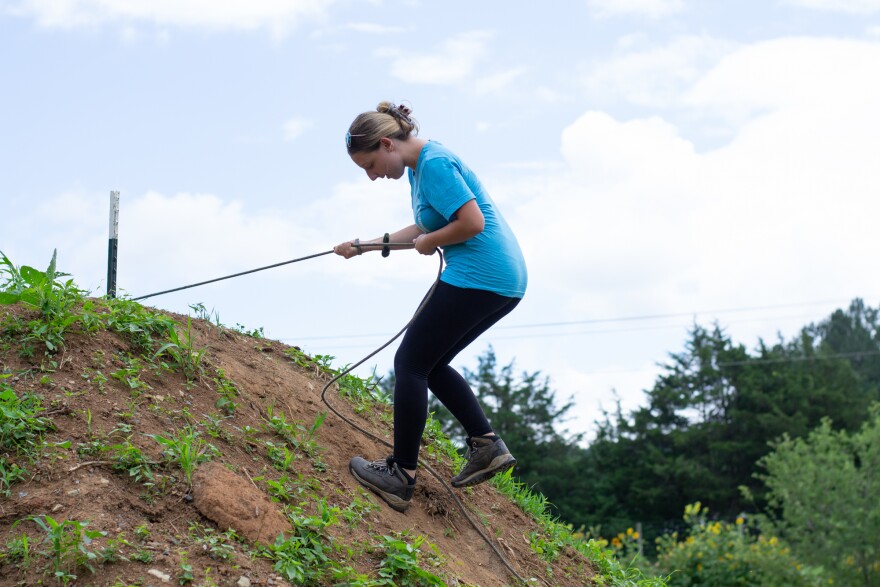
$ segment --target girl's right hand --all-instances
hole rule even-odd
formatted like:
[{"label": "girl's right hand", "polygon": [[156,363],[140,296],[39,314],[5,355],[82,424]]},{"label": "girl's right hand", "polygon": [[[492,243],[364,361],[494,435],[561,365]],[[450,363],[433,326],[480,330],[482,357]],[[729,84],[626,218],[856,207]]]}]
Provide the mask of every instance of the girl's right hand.
[{"label": "girl's right hand", "polygon": [[337,245],[333,248],[334,253],[348,259],[359,254],[358,250],[353,246],[353,240],[341,243]]}]

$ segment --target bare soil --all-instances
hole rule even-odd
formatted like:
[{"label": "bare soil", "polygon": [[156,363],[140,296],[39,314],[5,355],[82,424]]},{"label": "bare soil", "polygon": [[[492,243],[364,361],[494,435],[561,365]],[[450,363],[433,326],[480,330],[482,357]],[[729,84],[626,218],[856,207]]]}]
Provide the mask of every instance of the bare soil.
[{"label": "bare soil", "polygon": [[[5,380],[20,395],[27,391],[43,397],[44,416],[51,419],[55,428],[44,437],[43,457],[36,462],[20,461],[28,476],[11,486],[9,498],[0,498],[0,549],[25,533],[31,541],[31,561],[26,565],[0,557],[0,585],[55,585],[50,559],[37,553],[51,547],[41,543],[46,535],[29,517],[47,515],[57,520],[88,521],[88,528],[108,533],[88,546],[95,553],[107,545],[110,538],[124,538],[119,554],[128,559],[94,564],[94,572],[76,568],[74,585],[176,585],[186,583],[183,564],[192,566],[192,585],[288,585],[273,567],[273,560],[247,554],[292,528],[279,503],[270,498],[266,482],[281,475],[271,464],[263,440],[282,445],[278,436],[264,427],[270,410],[308,429],[326,409],[319,393],[329,377],[324,371],[297,366],[285,354],[287,346],[272,340],[258,339],[200,320],[192,320],[196,346],[205,349],[203,377],[192,383],[179,372],[144,369],[139,376],[145,387],[136,390],[110,375],[125,366],[125,356],[138,356],[126,337],[104,330],[94,334],[68,333],[65,348],[50,357],[21,358],[15,344],[0,345],[0,371],[13,374]],[[317,514],[316,497],[343,511],[356,499],[377,504],[356,524],[339,521],[328,527],[327,543],[339,546],[330,556],[354,567],[358,572],[374,577],[383,554],[375,547],[378,537],[408,530],[409,540],[423,536],[422,552],[434,545],[441,561],[429,570],[444,577],[447,584],[489,587],[519,584],[510,571],[459,510],[446,487],[421,469],[413,502],[406,514],[398,513],[361,488],[346,469],[352,455],[380,458],[388,451],[329,412],[315,436],[325,467],[316,467],[312,458],[295,458],[287,475],[308,489],[292,501]],[[542,531],[537,523],[489,483],[465,490],[454,490],[486,535],[521,577],[533,579],[530,584],[562,587],[591,584],[592,566],[583,556],[569,548],[550,564],[536,555],[529,545],[529,533]],[[151,435],[174,436],[190,425],[218,450],[218,456],[198,467],[189,488],[180,468],[163,462],[162,447]],[[78,448],[99,441],[114,445],[126,437],[155,463],[155,486],[149,487],[116,468],[108,455],[83,454]],[[360,413],[331,387],[326,396],[335,408],[379,437],[391,440],[391,428],[385,405]],[[198,536],[207,529],[216,535],[232,527],[240,538],[227,561],[217,557]],[[215,369],[222,369],[239,391],[233,416],[217,408]],[[446,457],[432,457],[423,449],[422,456],[447,480],[454,475]],[[21,307],[0,308],[0,315],[27,315]],[[334,585],[329,575],[319,584]],[[187,317],[171,315],[184,325]]]}]

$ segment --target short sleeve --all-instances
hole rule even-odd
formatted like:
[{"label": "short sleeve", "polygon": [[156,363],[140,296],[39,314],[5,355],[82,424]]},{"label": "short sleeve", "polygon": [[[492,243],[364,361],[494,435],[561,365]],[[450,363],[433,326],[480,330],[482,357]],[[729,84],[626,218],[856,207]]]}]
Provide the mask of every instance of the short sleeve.
[{"label": "short sleeve", "polygon": [[449,221],[455,212],[461,208],[467,202],[477,198],[468,186],[463,176],[460,167],[447,157],[437,157],[425,162],[422,172],[421,184],[423,193],[427,200],[427,203]]}]

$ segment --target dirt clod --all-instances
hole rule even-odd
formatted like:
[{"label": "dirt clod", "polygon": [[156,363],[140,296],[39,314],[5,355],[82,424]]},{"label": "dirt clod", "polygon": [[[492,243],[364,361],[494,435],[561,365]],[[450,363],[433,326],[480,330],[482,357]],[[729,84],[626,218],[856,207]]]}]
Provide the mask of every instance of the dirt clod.
[{"label": "dirt clod", "polygon": [[219,463],[209,462],[199,466],[193,476],[193,503],[202,515],[216,523],[219,529],[232,528],[240,535],[253,542],[273,544],[279,533],[289,532],[291,526],[277,506],[247,480],[237,475]]}]

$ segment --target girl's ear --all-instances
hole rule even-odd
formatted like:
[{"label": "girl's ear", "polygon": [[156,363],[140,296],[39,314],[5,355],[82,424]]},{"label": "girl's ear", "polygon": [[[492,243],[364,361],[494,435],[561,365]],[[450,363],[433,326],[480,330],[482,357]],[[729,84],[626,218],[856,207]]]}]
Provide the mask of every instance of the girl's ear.
[{"label": "girl's ear", "polygon": [[380,145],[381,143],[382,147],[389,151],[391,151],[393,147],[394,144],[392,139],[387,137],[382,137],[380,140]]}]

